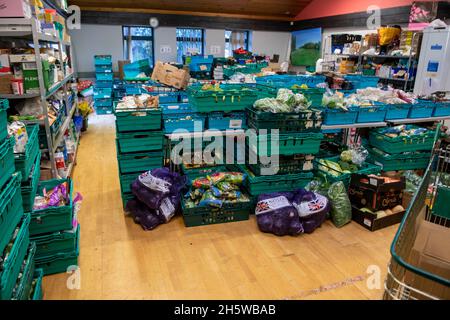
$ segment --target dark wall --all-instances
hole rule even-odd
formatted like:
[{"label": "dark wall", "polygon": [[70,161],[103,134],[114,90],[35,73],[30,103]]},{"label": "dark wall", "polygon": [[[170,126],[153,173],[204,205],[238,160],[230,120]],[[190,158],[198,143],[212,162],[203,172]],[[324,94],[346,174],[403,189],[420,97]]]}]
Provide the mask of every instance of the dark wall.
[{"label": "dark wall", "polygon": [[159,26],[168,27],[192,27],[218,29],[243,29],[256,30],[279,31],[291,31],[291,23],[286,21],[272,21],[230,18],[201,16],[181,15],[167,15],[140,13],[118,12],[105,12],[87,11],[83,10],[81,13],[81,22],[88,24],[126,25],[134,24],[137,25],[149,25],[149,20],[153,17],[157,18],[159,22]]}]

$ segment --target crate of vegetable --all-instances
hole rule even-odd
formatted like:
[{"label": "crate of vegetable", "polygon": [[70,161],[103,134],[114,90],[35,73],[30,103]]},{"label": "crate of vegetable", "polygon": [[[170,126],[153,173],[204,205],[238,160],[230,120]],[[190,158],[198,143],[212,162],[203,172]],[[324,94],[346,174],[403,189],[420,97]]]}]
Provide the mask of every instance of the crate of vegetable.
[{"label": "crate of vegetable", "polygon": [[[317,174],[329,182],[332,183],[339,181],[344,182],[345,186],[348,187],[352,173],[367,174],[375,174],[381,172],[381,167],[377,165],[370,163],[366,161],[361,162],[356,160],[350,150],[342,152],[340,156],[324,159],[315,159],[315,167]],[[360,162],[360,164],[357,164],[353,161]]]},{"label": "crate of vegetable", "polygon": [[[259,160],[257,164],[253,164],[248,161],[247,166],[256,175],[286,174],[299,173],[301,172],[312,171],[314,168],[313,162],[316,156],[309,154],[296,154],[298,155],[286,156],[280,155],[278,159],[278,163],[276,167],[273,167],[274,163],[263,164]],[[257,159],[255,154],[249,150],[249,157],[252,158]]]},{"label": "crate of vegetable", "polygon": [[248,220],[250,211],[252,209],[250,197],[242,189],[242,184],[246,178],[244,174],[240,172],[217,172],[205,177],[199,177],[191,181],[191,191],[182,198],[182,209],[184,222],[187,227],[232,222],[237,221]]},{"label": "crate of vegetable", "polygon": [[162,126],[162,112],[159,106],[159,98],[148,95],[143,95],[136,97],[124,97],[122,100],[114,102],[114,113],[116,117],[116,130],[121,133],[126,132],[131,132],[153,130],[160,130]]},{"label": "crate of vegetable", "polygon": [[309,172],[305,172],[292,174],[287,174],[265,175],[262,176],[256,175],[244,165],[237,165],[240,171],[246,174],[247,178],[244,183],[244,186],[251,196],[257,196],[261,194],[267,193],[289,191],[293,191],[297,189],[305,187],[314,177],[313,173]]},{"label": "crate of vegetable", "polygon": [[173,133],[178,130],[186,130],[190,132],[202,131],[205,130],[207,115],[199,113],[194,113],[189,103],[175,103],[171,104],[161,105],[162,110],[163,114],[164,132],[167,133]]},{"label": "crate of vegetable", "polygon": [[429,163],[431,156],[431,152],[408,152],[404,153],[392,154],[386,153],[376,148],[368,148],[369,153],[371,158],[373,162],[381,167],[383,171],[390,171],[411,170],[426,169]]},{"label": "crate of vegetable", "polygon": [[[320,110],[310,108],[311,103],[303,94],[295,93],[291,90],[287,89],[278,89],[274,97],[268,97],[257,100],[252,107],[248,108],[247,111],[249,126],[255,129],[277,129],[281,132],[319,132],[322,124],[322,114]],[[260,86],[258,90],[262,88]]]},{"label": "crate of vegetable", "polygon": [[407,152],[424,151],[431,151],[433,146],[436,133],[435,131],[413,125],[398,125],[398,126],[375,129],[370,130],[369,140],[370,145],[390,154],[395,154]]},{"label": "crate of vegetable", "polygon": [[251,106],[257,99],[257,95],[256,91],[246,86],[238,84],[229,84],[221,85],[217,84],[207,84],[200,86],[197,85],[188,87],[189,101],[196,112],[205,112],[207,113],[217,111],[227,112],[234,111],[242,111]]}]

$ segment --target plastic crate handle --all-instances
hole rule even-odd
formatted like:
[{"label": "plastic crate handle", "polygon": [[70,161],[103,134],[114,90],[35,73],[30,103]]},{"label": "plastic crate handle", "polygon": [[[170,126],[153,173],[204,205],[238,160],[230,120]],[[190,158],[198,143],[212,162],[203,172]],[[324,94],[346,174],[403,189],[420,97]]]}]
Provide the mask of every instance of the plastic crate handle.
[{"label": "plastic crate handle", "polygon": [[135,156],[134,159],[147,159],[151,157],[148,156]]}]

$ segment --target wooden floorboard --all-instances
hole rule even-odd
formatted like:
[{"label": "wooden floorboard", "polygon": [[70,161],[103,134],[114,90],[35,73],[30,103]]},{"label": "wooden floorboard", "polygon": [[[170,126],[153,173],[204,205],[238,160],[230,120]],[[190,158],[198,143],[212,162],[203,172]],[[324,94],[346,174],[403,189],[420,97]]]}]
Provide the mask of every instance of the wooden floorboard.
[{"label": "wooden floorboard", "polygon": [[328,221],[312,234],[295,237],[279,237],[259,232],[254,216],[248,221],[192,228],[185,228],[180,216],[152,231],[144,231],[123,213],[122,208],[115,145],[114,116],[91,116],[88,131],[82,135],[74,177],[75,190],[81,192],[84,198],[79,218],[81,226],[80,259],[81,290],[68,290],[66,284],[69,274],[52,275],[44,278],[44,299],[380,299],[383,291],[366,287],[367,267],[375,264],[381,268],[381,288],[384,281],[387,265],[390,258],[389,247],[398,226],[394,226],[371,233],[354,222],[339,229],[335,227]]}]

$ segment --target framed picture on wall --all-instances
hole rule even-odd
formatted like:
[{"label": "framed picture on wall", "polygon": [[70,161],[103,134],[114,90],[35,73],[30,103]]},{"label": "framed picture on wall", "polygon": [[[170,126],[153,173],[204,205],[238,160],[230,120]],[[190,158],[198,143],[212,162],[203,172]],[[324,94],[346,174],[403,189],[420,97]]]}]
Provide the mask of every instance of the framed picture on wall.
[{"label": "framed picture on wall", "polygon": [[291,53],[291,64],[294,66],[298,66],[315,67],[316,61],[320,58],[321,54],[321,48],[322,32],[321,28],[315,28],[313,29],[308,29],[296,31],[292,32]]}]

